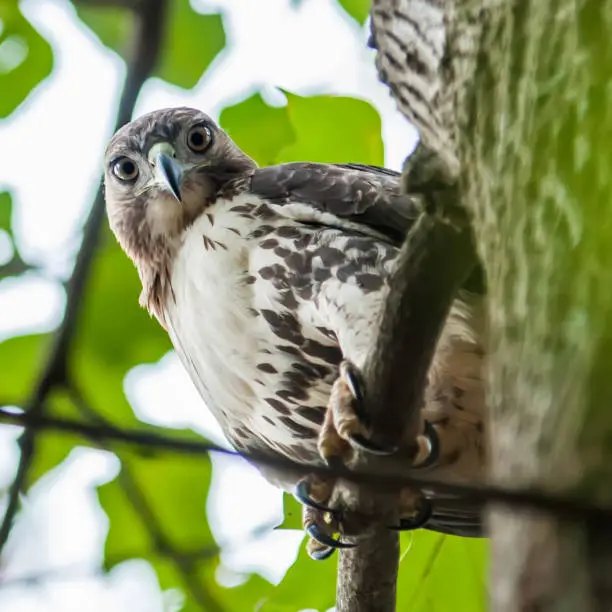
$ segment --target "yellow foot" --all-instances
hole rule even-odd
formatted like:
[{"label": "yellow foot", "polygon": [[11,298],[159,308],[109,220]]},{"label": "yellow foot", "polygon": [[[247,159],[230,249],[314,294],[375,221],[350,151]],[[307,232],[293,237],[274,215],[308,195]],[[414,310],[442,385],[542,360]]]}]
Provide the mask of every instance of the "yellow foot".
[{"label": "yellow foot", "polygon": [[340,365],[340,374],[333,385],[324,420],[318,439],[318,447],[321,457],[329,464],[339,459],[345,463],[351,458],[354,446],[375,454],[387,455],[393,453],[396,449],[389,449],[381,447],[370,440],[369,430],[364,420],[363,399],[365,395],[360,373],[351,362],[344,360]]},{"label": "yellow foot", "polygon": [[296,485],[295,496],[303,505],[302,523],[304,530],[309,534],[309,540],[307,544],[307,552],[314,560],[323,560],[329,558],[337,548],[350,548],[356,546],[340,539],[341,528],[338,511],[327,507],[334,489],[335,483],[314,477],[306,477]]}]

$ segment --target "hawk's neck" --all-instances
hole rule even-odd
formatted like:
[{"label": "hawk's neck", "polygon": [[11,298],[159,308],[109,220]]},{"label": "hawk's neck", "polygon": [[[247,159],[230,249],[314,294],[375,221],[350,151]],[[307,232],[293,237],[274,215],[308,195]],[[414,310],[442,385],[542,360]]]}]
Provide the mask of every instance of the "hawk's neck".
[{"label": "hawk's neck", "polygon": [[146,264],[138,265],[138,269],[142,284],[142,289],[139,300],[141,306],[145,308],[148,312],[158,320],[162,327],[167,328],[164,315],[164,305],[173,293],[170,272],[174,255],[169,255],[167,261],[162,265],[154,267]]}]

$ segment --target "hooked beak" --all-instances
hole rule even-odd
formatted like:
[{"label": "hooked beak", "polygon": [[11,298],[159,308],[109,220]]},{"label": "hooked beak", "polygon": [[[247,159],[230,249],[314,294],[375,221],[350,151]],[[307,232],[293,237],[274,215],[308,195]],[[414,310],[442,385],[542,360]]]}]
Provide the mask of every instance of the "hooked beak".
[{"label": "hooked beak", "polygon": [[156,166],[161,177],[179,203],[181,202],[180,184],[182,179],[183,171],[182,167],[176,162],[174,158],[170,157],[164,153],[159,153],[156,159]]},{"label": "hooked beak", "polygon": [[154,166],[156,177],[158,182],[169,190],[179,203],[181,203],[181,196],[180,187],[184,171],[181,165],[174,157],[174,150],[166,143],[157,143],[151,150],[149,154],[149,161]]}]

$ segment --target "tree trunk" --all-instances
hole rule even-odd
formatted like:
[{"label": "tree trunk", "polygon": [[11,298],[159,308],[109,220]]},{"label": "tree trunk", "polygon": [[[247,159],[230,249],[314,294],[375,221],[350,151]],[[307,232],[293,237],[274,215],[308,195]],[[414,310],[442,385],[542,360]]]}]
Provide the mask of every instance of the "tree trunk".
[{"label": "tree trunk", "polygon": [[[491,342],[488,379],[492,427],[492,478],[505,486],[536,486],[553,492],[563,491],[595,502],[612,502],[612,236],[612,40],[612,0],[374,0],[373,29],[380,78],[388,82],[401,110],[420,130],[423,141],[442,156],[459,178],[461,204],[471,212],[477,247],[487,274]],[[569,523],[551,515],[499,507],[491,508],[492,566],[491,596],[494,610],[612,610],[612,527],[600,524]]]}]

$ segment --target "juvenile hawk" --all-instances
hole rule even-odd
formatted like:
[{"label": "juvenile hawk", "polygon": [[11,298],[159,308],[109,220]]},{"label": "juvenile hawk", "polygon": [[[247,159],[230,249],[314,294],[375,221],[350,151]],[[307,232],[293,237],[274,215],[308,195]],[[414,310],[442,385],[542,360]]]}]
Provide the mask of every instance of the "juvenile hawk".
[{"label": "juvenile hawk", "polygon": [[[123,249],[136,265],[142,284],[141,302],[167,331],[185,368],[231,442],[238,450],[277,453],[293,460],[315,464],[351,452],[352,444],[368,447],[367,432],[358,421],[333,409],[339,393],[353,388],[352,369],[362,367],[373,340],[376,322],[401,243],[418,213],[414,200],[400,194],[398,173],[385,169],[354,164],[289,163],[260,169],[205,113],[189,108],[173,108],[147,114],[120,129],[109,143],[105,160],[105,190],[110,225]],[[422,449],[414,463],[448,477],[473,480],[481,468],[483,451],[482,320],[480,299],[466,293],[453,306],[432,365],[423,416]],[[428,501],[417,525],[407,520],[406,525],[465,535],[480,535],[480,510],[439,496]],[[330,550],[343,544],[309,524],[309,532]],[[321,507],[300,482],[297,495],[310,506]],[[296,484],[289,475],[273,474],[278,484],[291,490]]]}]

